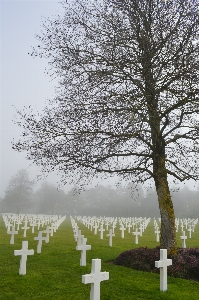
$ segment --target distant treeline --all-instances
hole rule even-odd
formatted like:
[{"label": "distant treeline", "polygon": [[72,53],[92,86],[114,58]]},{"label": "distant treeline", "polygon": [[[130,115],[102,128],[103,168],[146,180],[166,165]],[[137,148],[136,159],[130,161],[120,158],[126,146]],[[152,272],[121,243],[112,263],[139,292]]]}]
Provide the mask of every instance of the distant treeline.
[{"label": "distant treeline", "polygon": [[[19,201],[15,195],[8,199],[4,198],[1,202],[0,207],[0,212],[26,213],[59,214],[68,216],[71,215],[109,216],[115,216],[127,217],[134,216],[139,217],[143,216],[150,217],[160,217],[157,195],[155,189],[149,189],[144,192],[141,185],[137,187],[133,187],[132,185],[127,185],[126,187],[120,186],[116,189],[111,186],[107,186],[99,185],[88,190],[81,191],[80,193],[76,192],[76,188],[74,186],[67,194],[62,190],[58,190],[55,186],[46,182],[34,193],[28,199],[24,200],[23,205],[16,209],[16,202]],[[199,191],[189,190],[186,186],[182,189],[172,193],[172,198],[174,205],[175,213],[176,217],[182,218],[185,217],[195,218],[199,217]]]}]

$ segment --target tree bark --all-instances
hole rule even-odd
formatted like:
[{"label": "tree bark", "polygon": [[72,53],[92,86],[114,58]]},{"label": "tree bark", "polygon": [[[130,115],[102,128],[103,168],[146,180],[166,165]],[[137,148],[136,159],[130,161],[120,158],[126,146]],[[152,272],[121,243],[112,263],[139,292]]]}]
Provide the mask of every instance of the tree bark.
[{"label": "tree bark", "polygon": [[161,133],[160,126],[160,120],[158,115],[157,102],[153,101],[153,112],[150,117],[151,121],[151,135],[153,147],[153,172],[156,189],[158,199],[161,218],[160,246],[163,249],[167,249],[169,255],[174,255],[177,251],[176,235],[175,222],[175,218],[173,204],[170,193],[167,175],[166,163],[165,142],[164,138]]},{"label": "tree bark", "polygon": [[171,197],[167,178],[167,174],[165,166],[165,160],[163,159],[159,163],[159,164],[155,166],[154,170],[155,172],[154,176],[159,205],[160,212],[161,218],[161,228],[160,243],[160,247],[163,249],[167,249],[169,255],[172,255],[176,253],[177,249],[176,239],[175,218],[173,205]]}]

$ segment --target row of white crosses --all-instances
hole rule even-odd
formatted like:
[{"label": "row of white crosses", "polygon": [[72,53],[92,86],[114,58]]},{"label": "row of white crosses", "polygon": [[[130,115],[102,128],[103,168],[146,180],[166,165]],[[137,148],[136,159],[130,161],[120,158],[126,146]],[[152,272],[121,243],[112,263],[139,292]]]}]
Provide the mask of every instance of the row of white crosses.
[{"label": "row of white crosses", "polygon": [[[15,226],[12,226],[12,230],[6,232],[9,234],[11,234],[10,243],[10,244],[14,244],[14,235],[19,233],[18,232],[18,231],[15,230]],[[49,242],[49,231],[50,226],[47,226],[46,231],[43,231],[43,232],[47,234],[47,241],[45,242]],[[23,237],[26,237],[26,234],[24,234]],[[50,233],[51,231],[51,235],[53,235],[51,230]],[[42,232],[42,231],[38,231],[41,232]]]},{"label": "row of white crosses", "polygon": [[[14,255],[17,256],[21,256],[20,262],[19,275],[26,275],[26,268],[27,256],[30,255],[34,255],[34,250],[32,249],[28,249],[28,241],[22,241],[22,249],[20,250],[14,250]],[[37,253],[41,253],[42,242],[43,240],[46,241],[46,237],[42,237],[42,231],[39,231],[38,237],[35,237],[34,240],[38,240],[37,249]]]},{"label": "row of white crosses", "polygon": [[189,235],[188,237],[191,238],[192,236],[192,232],[194,232],[195,227],[198,222],[198,218],[196,219],[188,219],[184,218],[186,219],[175,219],[176,231],[177,232],[178,232],[178,228],[180,225],[182,234],[180,237],[180,238],[182,241],[182,248],[186,248],[186,242],[187,236],[186,236],[184,228],[188,231]]},{"label": "row of white crosses", "polygon": [[[86,284],[90,283],[91,285],[90,296],[90,300],[100,300],[100,283],[105,280],[109,280],[109,272],[101,272],[101,259],[92,259],[92,263],[91,272],[90,274],[82,275],[82,283]],[[168,266],[172,265],[172,261],[171,259],[167,259],[167,250],[165,249],[160,249],[160,259],[159,261],[155,261],[155,267],[160,268],[160,290],[162,291],[166,291],[167,289],[167,266]],[[71,216],[71,221],[74,233],[74,237],[76,238],[77,244],[76,250],[81,250],[86,252],[86,250],[90,250],[92,246],[86,244],[87,239],[83,238],[85,237],[81,235],[81,230],[78,230],[78,227],[74,219]],[[81,255],[80,264],[81,266],[82,264],[82,257]],[[112,234],[112,229],[110,229],[110,233]],[[79,244],[81,240],[81,245],[79,245]],[[82,265],[86,265],[86,262]],[[81,220],[80,218],[79,221]]]},{"label": "row of white crosses", "polygon": [[[77,220],[83,223],[87,228],[94,229],[94,234],[97,234],[97,229],[100,233],[100,239],[103,239],[103,233],[105,230],[102,225],[105,225],[107,231],[109,227],[112,227],[112,233],[109,229],[109,234],[105,235],[109,237],[109,246],[112,245],[112,237],[116,235],[114,235],[114,230],[116,226],[117,222],[119,222],[120,229],[121,233],[121,238],[124,238],[124,233],[127,228],[129,234],[132,226],[133,230],[136,225],[135,231],[131,232],[135,237],[135,244],[138,244],[138,237],[142,235],[148,224],[151,219],[141,218],[109,218],[103,217],[105,218],[99,217],[101,218],[93,217],[82,217],[78,215]],[[183,229],[184,225],[188,228],[189,234],[189,238],[191,238],[191,234],[194,230],[195,227],[198,222],[198,219],[176,219],[176,231],[178,230],[177,227],[180,221],[181,225],[181,229]],[[157,222],[154,217],[154,231],[156,238],[156,242],[159,242],[160,238],[160,231],[159,226]],[[184,231],[182,231],[182,235],[180,237],[182,240],[182,248],[186,248],[186,241],[187,237]],[[161,218],[158,218],[159,222],[161,222]],[[136,227],[139,226],[139,228]]]},{"label": "row of white crosses", "polygon": [[86,251],[91,249],[91,245],[87,245],[86,242],[87,242],[87,238],[84,238],[84,235],[81,235],[81,230],[78,230],[78,227],[74,219],[71,216],[71,222],[74,234],[74,237],[77,242],[76,250],[80,250],[81,252],[80,262],[80,266],[86,266]]},{"label": "row of white crosses", "polygon": [[118,218],[102,217],[96,218],[98,217],[86,217],[76,216],[77,220],[81,222],[88,228],[92,229],[95,224],[97,228],[98,228],[100,224],[104,225],[106,226],[106,230],[108,231],[108,227],[112,225],[124,223],[125,227],[128,227],[129,222],[130,223],[132,224],[130,227],[133,227],[134,230],[134,226],[138,223],[146,220],[146,218],[142,219],[143,218]]},{"label": "row of white crosses", "polygon": [[[109,220],[104,221],[104,220],[100,218],[100,220],[95,220],[95,223],[93,222],[89,216],[88,221],[84,216],[83,219],[81,217],[77,217],[78,221],[82,222],[88,229],[89,225],[91,226],[90,229],[93,228],[94,228],[94,234],[96,234],[99,226],[100,221],[101,222],[100,229],[98,230],[100,233],[100,239],[103,239],[103,232],[106,230],[102,227],[104,223],[107,231],[108,230],[108,226],[111,226],[112,228],[113,229],[109,229],[109,233],[105,235],[109,238],[109,246],[112,247],[112,237],[115,236],[114,231],[116,224],[117,221],[109,218]],[[140,230],[138,233],[138,229],[136,226],[135,230],[136,231],[131,233],[135,236],[135,244],[138,244],[138,237],[139,235],[142,236],[142,234],[146,228],[150,220],[145,218],[143,223],[144,224],[140,223]],[[124,226],[124,225],[121,220],[120,221],[121,238],[124,238],[124,232],[126,229]],[[130,228],[135,226],[137,224],[133,222],[133,225],[129,224],[129,220],[124,222],[128,229],[129,234],[130,232]],[[112,221],[112,225],[111,223]],[[92,223],[92,227],[91,225]]]},{"label": "row of white crosses", "polygon": [[[38,241],[37,246],[37,253],[41,253],[42,243],[42,241],[49,242],[49,235],[53,236],[53,231],[57,231],[56,230],[65,219],[66,217],[57,216],[53,216],[39,215],[40,216],[34,215],[26,215],[6,214],[2,214],[3,219],[6,227],[8,231],[6,232],[11,235],[10,244],[14,244],[14,235],[18,233],[19,232],[15,230],[15,225],[19,226],[24,220],[24,225],[21,229],[27,230],[27,223],[32,221],[36,226],[36,220],[38,220],[38,230],[41,224],[43,227],[45,224],[49,224],[51,220],[52,221],[54,222],[50,225],[52,226],[47,226],[45,231],[40,231],[38,232],[38,236],[33,239],[37,241]],[[26,273],[26,268],[27,256],[31,255],[35,254],[33,249],[28,249],[28,241],[22,241],[22,249],[20,250],[14,250],[14,255],[17,256],[21,256],[19,272],[19,275],[25,275]],[[46,237],[41,236],[44,233],[46,233]],[[13,230],[8,230],[8,228],[10,229],[11,225]],[[26,237],[26,233],[22,237]],[[41,218],[43,217],[44,219]]]},{"label": "row of white crosses", "polygon": [[[91,285],[90,296],[90,300],[100,300],[100,283],[105,280],[109,280],[109,272],[101,272],[101,259],[92,259],[92,263],[91,272],[90,274],[82,275],[82,283],[86,284],[90,283]],[[75,221],[71,216],[71,222],[74,234],[74,237],[77,242],[76,250],[81,250],[80,266],[86,266],[86,251],[91,249],[91,245],[86,245],[87,239],[82,235],[81,234],[81,230],[79,230],[77,225]]]},{"label": "row of white crosses", "polygon": [[[100,272],[101,270],[101,259],[92,259],[92,265],[91,274],[82,275],[82,283],[86,284],[91,283],[90,300],[100,300],[100,282],[105,280],[109,280],[109,272]],[[167,250],[165,249],[160,249],[160,259],[159,261],[155,261],[155,267],[160,268],[160,291],[167,291],[167,266],[168,266],[172,265],[172,261],[171,259],[167,259]]]},{"label": "row of white crosses", "polygon": [[198,222],[198,218],[196,219],[192,219],[188,218],[188,219],[186,218],[182,219],[176,218],[175,220],[176,230],[178,233],[178,229],[179,225],[181,227],[181,231],[185,230],[184,229],[184,228],[190,232],[190,231],[194,232],[194,229],[196,225]]},{"label": "row of white crosses", "polygon": [[[99,229],[98,229],[99,225],[99,222],[97,225],[97,222],[93,223],[91,221],[90,226],[91,231],[93,228],[94,230],[94,234],[97,234],[97,228],[100,234],[100,239],[103,239],[103,234],[105,230],[103,227],[103,222],[102,220],[102,224],[101,224]],[[109,238],[109,246],[112,247],[112,237],[115,236],[114,232],[114,228],[117,226],[114,224],[112,229],[109,229],[109,233],[105,235]],[[108,230],[109,224],[110,223],[106,221],[105,224],[107,232]],[[85,225],[89,223],[84,222],[86,221],[84,220],[81,222]],[[80,218],[79,221],[81,220]],[[87,227],[88,229],[88,226]]]},{"label": "row of white crosses", "polygon": [[[47,226],[46,230],[43,231],[39,231],[39,237],[40,235],[41,237],[42,233],[46,233],[46,235],[45,240],[47,244],[49,241],[49,235],[53,236],[53,229],[54,227]],[[15,230],[15,226],[12,226],[12,230],[7,232],[9,234],[11,234],[10,243],[10,244],[14,244],[14,235],[19,233],[18,232],[18,231]],[[34,238],[35,240],[38,238]],[[41,252],[36,252],[39,253]]]},{"label": "row of white crosses", "polygon": [[[94,217],[83,217],[79,216],[75,218],[83,224],[92,231],[93,230],[94,230],[94,234],[97,234],[97,232],[100,232],[100,239],[103,239],[105,230],[104,227],[105,226],[107,232],[109,229],[109,233],[105,235],[110,238],[109,239],[109,246],[111,245],[112,247],[112,237],[115,236],[114,231],[114,230],[116,226],[118,222],[119,224],[119,229],[121,232],[121,238],[124,238],[124,233],[128,228],[128,233],[131,233],[131,227],[133,231],[132,233],[135,237],[135,244],[138,244],[138,236],[142,236],[142,235],[151,219],[149,218],[111,218],[103,217],[105,218],[99,217],[100,218]],[[110,231],[109,227],[111,227],[112,231]],[[138,227],[139,225],[139,233],[138,230],[137,225]]]},{"label": "row of white crosses", "polygon": [[[178,232],[178,228],[180,224],[182,235],[181,234],[180,238],[182,241],[182,248],[186,248],[186,242],[187,236],[185,234],[185,230],[183,230],[185,226],[186,229],[189,233],[189,238],[193,237],[192,236],[192,232],[194,232],[194,229],[196,225],[198,222],[198,218],[196,219],[178,219],[176,218],[175,220],[176,232]],[[159,236],[160,232],[159,227],[157,222],[154,217],[154,226],[155,230],[154,230],[156,237],[156,241],[159,242]],[[161,221],[161,219],[158,220]]]},{"label": "row of white crosses", "polygon": [[48,215],[44,215],[26,214],[7,214],[3,213],[2,216],[6,227],[10,224],[8,223],[12,223],[13,226],[17,225],[17,230],[19,230],[19,226],[23,223],[22,222],[26,221],[30,222],[31,227],[33,222],[35,224],[38,226],[38,231],[40,225],[44,226],[55,221],[59,218],[61,218],[61,216]]},{"label": "row of white crosses", "polygon": [[[26,269],[27,255],[32,255],[34,254],[34,250],[32,249],[28,249],[28,241],[22,241],[22,249],[20,250],[14,250],[14,255],[16,256],[20,255],[21,256],[19,272],[19,275],[25,275],[26,273]],[[33,239],[38,241],[37,248],[37,252],[38,254],[41,253],[42,241],[44,240],[47,244],[49,241],[49,226],[47,226],[47,228],[46,233],[47,233],[46,237],[42,237],[42,235],[43,231],[39,231],[38,236]],[[55,222],[55,226],[57,229],[64,220],[67,217],[63,216]]]},{"label": "row of white crosses", "polygon": [[[56,231],[57,223],[61,216],[57,216],[49,215],[51,216],[41,215],[30,215],[18,214],[20,215],[14,214],[2,214],[2,215],[5,225],[7,229],[7,233],[12,234],[11,243],[14,243],[14,234],[17,234],[18,232],[15,232],[15,226],[17,226],[17,231],[20,229],[20,224],[22,229],[24,230],[23,235],[25,238],[27,234],[27,230],[30,229],[30,226],[32,227],[32,233],[34,233],[34,227],[38,226],[37,227],[38,231],[41,225],[43,226],[41,227],[51,224],[51,235],[53,235],[53,230]],[[31,225],[29,226],[28,227],[28,222]],[[12,227],[12,230],[10,230],[10,227]],[[14,230],[13,228],[14,225]]]}]

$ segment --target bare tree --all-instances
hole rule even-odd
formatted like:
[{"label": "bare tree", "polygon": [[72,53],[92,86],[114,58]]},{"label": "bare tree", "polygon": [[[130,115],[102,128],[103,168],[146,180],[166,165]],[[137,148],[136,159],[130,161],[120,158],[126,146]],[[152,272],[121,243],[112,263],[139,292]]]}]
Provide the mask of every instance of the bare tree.
[{"label": "bare tree", "polygon": [[27,151],[27,156],[46,172],[56,170],[63,175],[63,183],[68,181],[86,183],[95,176],[110,176],[116,174],[130,182],[138,183],[153,179],[156,187],[161,217],[161,247],[168,249],[171,254],[176,252],[175,218],[168,182],[168,175],[179,181],[199,178],[198,157],[198,147],[199,131],[197,115],[199,111],[198,83],[199,77],[199,52],[198,43],[199,21],[199,6],[198,1],[173,0],[169,1],[137,0],[106,0],[96,1],[79,0],[68,3],[63,2],[64,16],[53,20],[44,20],[44,30],[37,37],[39,44],[37,48],[33,48],[31,55],[47,58],[49,62],[51,75],[59,78],[56,98],[37,116],[33,110],[18,112],[22,120],[18,120],[24,131],[22,140],[12,143],[17,151]]},{"label": "bare tree", "polygon": [[32,194],[32,188],[34,184],[34,181],[30,181],[27,170],[23,169],[20,169],[15,176],[13,176],[10,180],[7,188],[5,192],[5,196],[3,201],[2,204],[2,209],[4,212],[15,213],[23,213],[27,212],[30,207]]}]

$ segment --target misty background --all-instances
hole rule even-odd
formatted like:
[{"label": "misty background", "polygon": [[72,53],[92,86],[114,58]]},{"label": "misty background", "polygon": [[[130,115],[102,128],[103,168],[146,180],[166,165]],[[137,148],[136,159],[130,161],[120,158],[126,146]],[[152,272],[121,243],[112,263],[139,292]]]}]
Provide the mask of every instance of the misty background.
[{"label": "misty background", "polygon": [[[7,213],[20,213],[49,214],[53,215],[58,214],[69,216],[76,215],[116,217],[160,217],[157,195],[155,189],[151,188],[144,192],[141,185],[135,186],[132,184],[127,184],[125,188],[119,184],[116,189],[110,186],[99,185],[92,188],[86,189],[78,194],[74,186],[68,193],[61,189],[58,191],[55,185],[45,182],[41,183],[40,187],[34,192],[33,190],[34,182],[30,180],[27,170],[21,168],[16,175],[12,177],[6,190],[4,198],[0,202],[0,212]],[[199,214],[198,195],[199,197],[199,185],[197,191],[191,191],[186,186],[175,193],[172,193],[172,199],[174,204],[175,216],[179,218],[197,218]]]},{"label": "misty background", "polygon": [[[57,0],[42,0],[36,1],[24,0],[0,0],[1,26],[1,86],[0,129],[1,133],[0,146],[0,195],[1,203],[5,200],[8,191],[11,178],[17,174],[22,169],[27,170],[29,180],[35,180],[40,173],[38,169],[26,159],[26,153],[19,153],[13,150],[11,144],[12,140],[18,140],[21,134],[20,128],[12,122],[15,118],[16,110],[22,110],[24,106],[31,106],[37,111],[41,111],[44,106],[48,104],[48,99],[53,99],[55,93],[56,79],[52,80],[49,76],[44,73],[48,65],[45,59],[37,58],[33,59],[27,52],[31,52],[32,46],[37,46],[36,33],[40,33],[42,29],[42,18],[48,17],[53,18],[57,15],[62,15],[63,11],[62,7]],[[114,178],[101,182],[97,186],[95,181],[92,186],[86,187],[86,190],[80,194],[74,194],[75,187],[67,185],[58,190],[57,189],[60,180],[59,175],[51,174],[46,179],[35,183],[28,198],[29,203],[28,208],[25,204],[21,212],[74,214],[121,216],[145,216],[150,217],[159,215],[159,209],[155,189],[144,190],[144,186],[139,186],[138,191],[127,182],[123,182],[120,186],[116,187]],[[180,191],[176,192],[172,192],[172,197],[177,216],[195,217],[199,212],[199,207],[198,203],[199,195],[199,184],[188,180],[185,184],[179,184]],[[2,204],[0,205],[1,212],[7,210],[6,206]],[[14,209],[14,201],[10,208]],[[171,186],[173,190],[177,187]]]}]

